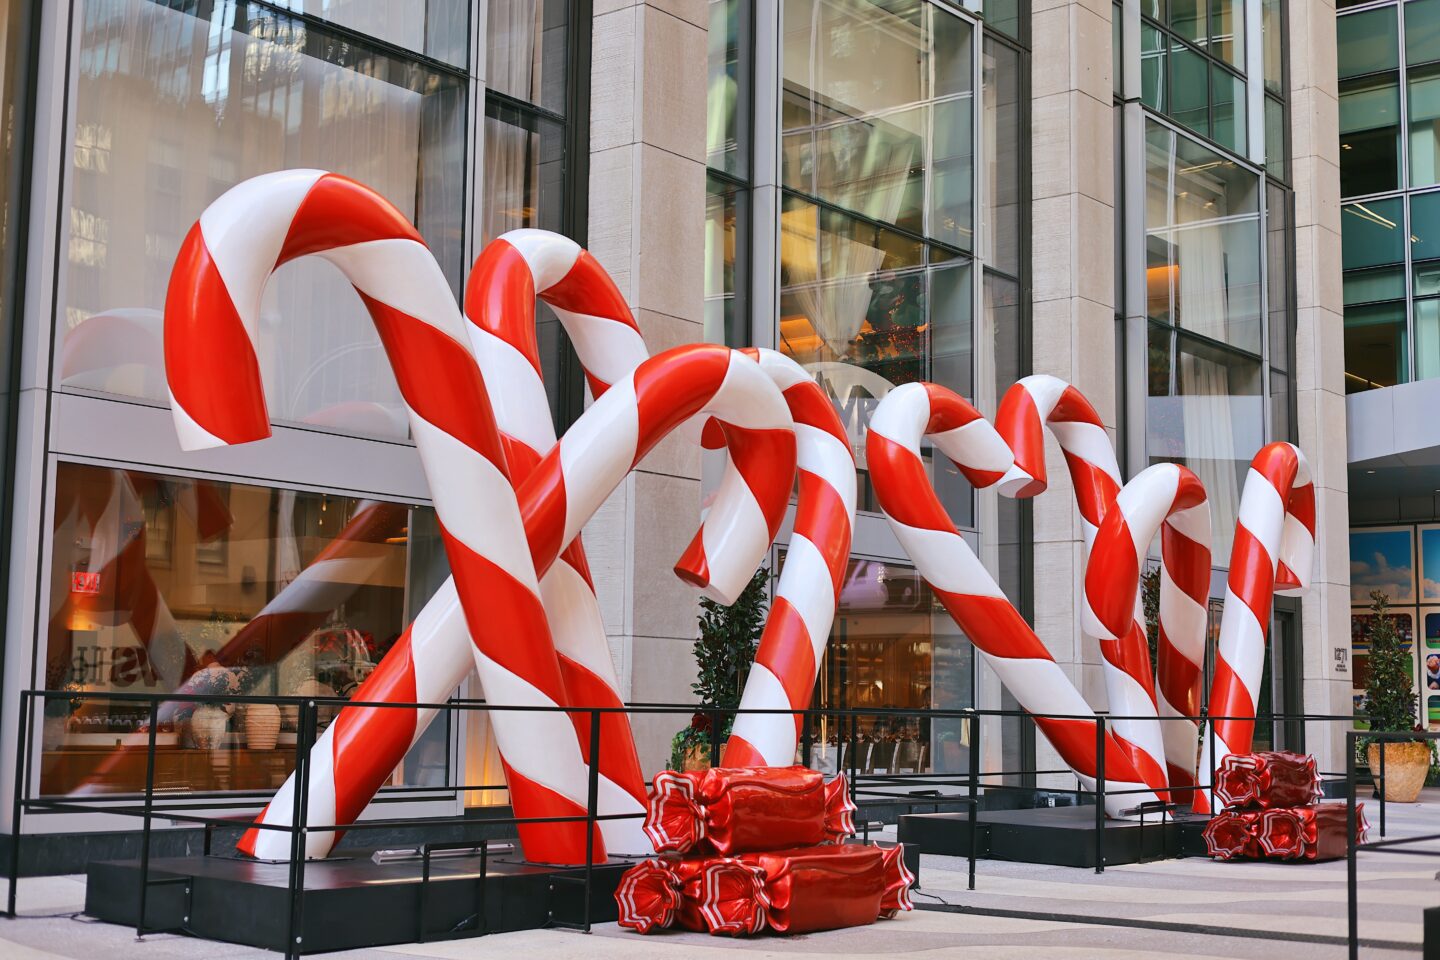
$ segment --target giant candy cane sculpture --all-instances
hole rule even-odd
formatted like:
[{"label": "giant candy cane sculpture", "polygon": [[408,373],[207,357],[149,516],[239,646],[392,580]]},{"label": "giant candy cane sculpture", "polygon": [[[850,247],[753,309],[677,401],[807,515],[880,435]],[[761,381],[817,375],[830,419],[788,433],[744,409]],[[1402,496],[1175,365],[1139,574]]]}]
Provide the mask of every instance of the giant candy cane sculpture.
[{"label": "giant candy cane sculpture", "polygon": [[[368,308],[393,367],[431,490],[462,608],[475,644],[475,661],[487,685],[506,703],[558,705],[562,685],[518,508],[480,373],[465,341],[466,329],[441,271],[412,225],[390,204],[353,180],[314,170],[294,170],[255,178],[231,189],[208,208],[182,244],[167,295],[165,329],[166,370],[177,432],[184,449],[199,449],[262,439],[270,433],[255,344],[261,298],[269,277],[281,264],[306,255],[320,255],[346,274]],[[506,742],[514,806],[528,816],[570,815],[585,810],[586,768],[564,714],[535,714],[531,732],[545,734],[546,750],[521,749],[521,742]],[[555,829],[545,852],[560,861],[583,858],[585,829]],[[515,651],[517,635],[529,641]],[[317,819],[334,812],[315,808]]]},{"label": "giant candy cane sculpture", "polygon": [[[1274,593],[1300,593],[1308,587],[1314,546],[1315,498],[1308,463],[1298,447],[1283,442],[1266,445],[1253,459],[1241,495],[1209,702],[1209,714],[1223,719],[1214,721],[1213,753],[1209,734],[1202,739],[1201,776],[1213,782],[1213,773],[1227,754],[1250,752]],[[1211,812],[1212,804],[1207,790],[1195,794],[1196,812]]]},{"label": "giant candy cane sculpture", "polygon": [[[799,495],[794,527],[768,619],[740,703],[741,710],[802,710],[808,707],[834,617],[850,549],[857,485],[854,457],[834,405],[808,373],[793,360],[769,350],[746,350],[782,389],[796,423],[799,476]],[[787,766],[795,762],[795,750],[804,715],[741,713],[736,720],[723,757],[723,766]]]},{"label": "giant candy cane sculpture", "polygon": [[[1093,712],[960,535],[931,488],[919,447],[927,436],[977,488],[998,482],[1014,464],[1012,453],[998,432],[969,403],[942,386],[914,383],[895,388],[881,401],[872,418],[867,439],[867,457],[880,505],[899,541],[940,600],[1023,708],[1037,715],[1037,725],[1083,782],[1093,786],[1097,775],[1097,725]],[[1111,729],[1105,741],[1106,789],[1141,792],[1107,796],[1106,807],[1114,816],[1137,803],[1157,799],[1130,759],[1133,752]]]},{"label": "giant candy cane sculpture", "polygon": [[[1170,718],[1161,722],[1168,762],[1168,782],[1172,788],[1194,787],[1197,731],[1195,720],[1175,718],[1199,715],[1200,676],[1206,636],[1206,605],[1210,576],[1210,511],[1203,485],[1188,468],[1172,464],[1156,464],[1137,475],[1120,491],[1096,533],[1085,572],[1082,622],[1088,635],[1114,640],[1133,627],[1140,573],[1157,530],[1162,533],[1162,571],[1160,587],[1160,641],[1183,656],[1159,656],[1162,713]],[[1172,703],[1183,703],[1186,712],[1178,715]],[[1191,798],[1171,794],[1182,801]]]},{"label": "giant candy cane sculpture", "polygon": [[[537,570],[545,573],[610,491],[667,434],[692,416],[714,416],[722,421],[731,458],[705,524],[677,566],[677,573],[725,600],[732,600],[744,587],[782,521],[796,462],[792,421],[778,390],[758,367],[742,355],[719,346],[680,347],[650,359],[597,400],[537,466],[519,492],[527,537]],[[433,716],[433,712],[346,706],[316,744],[309,802],[316,823],[353,823]],[[354,697],[361,702],[439,702],[465,677],[466,666],[453,653],[467,626],[457,613],[454,589],[447,581]],[[556,863],[554,838],[567,824],[522,826],[521,839],[529,859]],[[265,859],[289,855],[280,832],[251,830],[241,848]],[[288,825],[296,786],[292,776],[261,816],[262,823]],[[531,752],[550,750],[551,735],[576,742],[567,720],[562,732],[534,729],[533,717],[562,715],[516,714],[532,726],[526,741]],[[481,671],[487,700],[499,704],[515,703],[524,692]],[[337,838],[329,830],[307,834],[308,855],[324,856]],[[600,797],[601,808],[623,813],[628,793]],[[490,714],[504,755],[508,744],[502,737],[503,710]],[[507,777],[518,812],[519,800],[507,761]]]},{"label": "giant candy cane sculpture", "polygon": [[[536,340],[535,303],[537,295],[554,309],[575,348],[594,396],[598,397],[648,358],[644,341],[623,296],[599,263],[572,240],[547,230],[513,230],[488,245],[478,258],[466,285],[465,307],[472,346],[485,380],[506,450],[512,483],[521,484],[556,443]],[[541,579],[541,596],[562,670],[567,705],[616,708],[624,703],[581,541],[578,535]],[[638,813],[645,809],[646,787],[628,720],[623,712],[601,715],[600,771],[607,799],[602,814]],[[601,831],[611,852],[649,852],[640,819],[602,820]],[[572,715],[588,763],[590,713]]]},{"label": "giant candy cane sculpture", "polygon": [[[1015,497],[1029,497],[1045,490],[1047,483],[1042,425],[1047,426],[1065,454],[1081,519],[1087,566],[1096,532],[1116,501],[1122,483],[1113,445],[1096,410],[1076,388],[1054,377],[1039,375],[1023,378],[1008,390],[997,414],[997,428],[1015,453],[1015,464],[1000,483],[1000,493]],[[1165,754],[1144,627],[1137,608],[1124,629],[1093,634],[1082,619],[1082,630],[1097,640],[1103,659],[1107,699],[1114,729],[1134,765],[1145,781],[1156,788],[1167,785]]]}]

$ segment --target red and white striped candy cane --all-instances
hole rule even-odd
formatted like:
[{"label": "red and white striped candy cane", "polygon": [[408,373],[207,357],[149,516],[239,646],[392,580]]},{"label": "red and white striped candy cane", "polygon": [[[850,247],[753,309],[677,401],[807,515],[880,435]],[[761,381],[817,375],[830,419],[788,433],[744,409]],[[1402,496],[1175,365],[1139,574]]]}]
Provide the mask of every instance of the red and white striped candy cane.
[{"label": "red and white striped candy cane", "polygon": [[[544,300],[559,318],[573,344],[594,396],[598,397],[649,357],[642,336],[621,293],[598,261],[571,239],[545,230],[525,229],[508,232],[488,245],[477,260],[466,285],[465,308],[472,347],[483,374],[506,450],[512,484],[522,483],[556,442],[536,340],[536,296]],[[541,579],[541,595],[564,678],[568,707],[621,707],[623,699],[581,541],[578,535]],[[601,715],[600,775],[606,782],[600,814],[643,813],[647,788],[627,716],[618,713]],[[610,852],[650,852],[639,819],[602,820],[601,829]],[[588,757],[590,713],[574,714],[582,752]]]},{"label": "red and white striped candy cane", "polygon": [[[951,391],[930,383],[912,383],[895,388],[880,402],[869,424],[867,458],[877,496],[894,533],[944,606],[1023,708],[1037,715],[1037,725],[1081,780],[1092,787],[1097,775],[1097,723],[1091,709],[958,532],[931,487],[919,446],[927,436],[977,488],[996,484],[1013,465],[1011,451],[998,432],[970,404]],[[1106,786],[1111,790],[1142,790],[1147,788],[1113,729],[1105,741]],[[1105,804],[1112,814],[1155,797],[1153,793],[1109,795]]]},{"label": "red and white striped candy cane", "polygon": [[[1284,587],[1289,592],[1308,587],[1314,543],[1315,499],[1309,466],[1302,452],[1290,443],[1276,442],[1263,447],[1252,460],[1240,499],[1208,708],[1215,731],[1202,738],[1201,778],[1213,784],[1214,772],[1226,755],[1251,753],[1255,713],[1259,698],[1274,591],[1282,584],[1278,576],[1282,563],[1287,572]],[[1196,812],[1211,812],[1213,805],[1208,791],[1195,792]]]},{"label": "red and white striped candy cane", "polygon": [[[1035,496],[1048,486],[1044,454],[1044,430],[1047,426],[1064,452],[1082,522],[1086,567],[1098,528],[1120,492],[1121,477],[1115,451],[1098,412],[1075,387],[1055,377],[1038,375],[1023,378],[1008,390],[997,413],[996,427],[1015,453],[1015,464],[1000,483],[1000,493],[1019,498]],[[1118,737],[1133,748],[1136,768],[1151,787],[1165,787],[1165,754],[1143,620],[1137,606],[1128,629],[1118,634],[1091,635],[1082,621],[1082,631],[1097,641],[1102,655],[1109,712],[1118,718],[1111,722]]]},{"label": "red and white striped candy cane", "polygon": [[[748,582],[783,519],[796,459],[791,417],[776,387],[750,360],[719,346],[680,347],[647,361],[598,400],[539,464],[518,491],[536,569],[544,574],[606,496],[663,436],[692,416],[714,416],[724,421],[730,456],[729,467],[702,529],[676,571],[723,602],[732,602]],[[314,823],[353,823],[434,716],[435,712],[346,706],[316,744],[309,801]],[[447,697],[469,668],[454,652],[465,629],[452,583],[446,582],[353,698],[361,702],[439,702]],[[266,859],[287,856],[288,838],[276,830],[249,830],[240,849]],[[295,787],[293,775],[258,819],[262,824],[289,824]],[[307,834],[308,856],[325,856],[338,838],[332,831]],[[521,834],[527,857],[539,860],[545,826],[537,839]],[[620,808],[628,794],[605,796],[604,791],[617,789],[602,778],[600,804]],[[516,702],[507,688],[484,686],[491,703]],[[505,712],[490,713],[498,734]],[[518,643],[510,656],[525,656],[526,646]]]},{"label": "red and white striped candy cane", "polygon": [[[1083,617],[1086,633],[1111,640],[1133,628],[1140,574],[1157,531],[1162,535],[1159,643],[1173,648],[1160,659],[1160,709],[1164,751],[1169,771],[1148,771],[1147,782],[1168,782],[1171,787],[1194,787],[1197,737],[1197,721],[1177,718],[1198,715],[1206,633],[1206,607],[1210,574],[1210,513],[1204,487],[1190,469],[1172,464],[1157,464],[1141,472],[1123,487],[1098,529],[1085,573]],[[1130,758],[1143,773],[1151,755],[1138,751]],[[1148,652],[1143,663],[1134,665],[1134,672],[1149,671]]]},{"label": "red and white striped candy cane", "polygon": [[[181,246],[167,296],[165,326],[166,373],[181,447],[199,449],[262,439],[270,433],[255,343],[261,298],[270,275],[289,260],[315,254],[337,266],[357,290],[373,319],[394,370],[432,495],[483,682],[495,703],[559,706],[564,687],[538,593],[539,586],[484,385],[466,340],[466,327],[438,265],[411,223],[380,195],[347,178],[315,170],[294,170],[257,177],[233,188],[208,207]],[[565,714],[530,713],[523,722],[496,726],[497,740],[508,765],[513,805],[520,816],[545,817],[583,815],[587,799],[586,767]],[[537,858],[572,863],[584,861],[587,832],[584,822],[557,825],[534,836]],[[387,724],[403,738],[403,722]],[[334,811],[315,810],[318,823]]]},{"label": "red and white striped candy cane", "polygon": [[[741,710],[803,710],[809,706],[819,666],[829,636],[850,551],[857,485],[854,456],[834,405],[804,367],[774,350],[751,348],[742,352],[754,358],[782,391],[795,422],[799,477],[799,494],[793,532],[770,611],[740,703]],[[721,763],[726,767],[787,766],[795,762],[796,747],[804,715],[740,713],[737,717]]]}]

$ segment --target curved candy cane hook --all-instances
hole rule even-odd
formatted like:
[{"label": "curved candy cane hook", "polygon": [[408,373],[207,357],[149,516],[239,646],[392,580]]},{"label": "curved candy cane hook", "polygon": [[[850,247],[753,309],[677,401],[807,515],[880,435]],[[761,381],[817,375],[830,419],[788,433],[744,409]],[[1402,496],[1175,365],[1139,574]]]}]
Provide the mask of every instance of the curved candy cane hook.
[{"label": "curved candy cane hook", "polygon": [[[1064,452],[1082,523],[1087,568],[1097,529],[1114,506],[1121,489],[1121,476],[1114,448],[1097,411],[1077,388],[1053,376],[1037,375],[1021,379],[1007,391],[997,412],[996,427],[1015,453],[1015,464],[1000,483],[1000,493],[1019,498],[1035,496],[1047,488],[1047,474],[1044,456],[1044,431],[1047,427]],[[1102,655],[1108,706],[1117,736],[1132,746],[1137,769],[1151,786],[1162,789],[1166,784],[1165,752],[1143,620],[1138,609],[1133,612],[1128,630],[1093,634],[1082,624],[1082,633],[1096,640]]]},{"label": "curved candy cane hook", "polygon": [[[1113,508],[1106,514],[1095,537],[1085,575],[1082,617],[1087,634],[1113,641],[1134,627],[1140,573],[1156,533],[1161,532],[1162,560],[1158,649],[1161,727],[1168,771],[1146,771],[1147,782],[1168,782],[1172,788],[1194,787],[1198,722],[1177,718],[1199,716],[1208,608],[1211,533],[1209,503],[1202,483],[1188,468],[1172,464],[1157,464],[1136,475],[1119,493]],[[1140,651],[1145,658],[1126,673],[1150,672],[1148,651]],[[1138,750],[1130,758],[1143,772],[1151,757]]]},{"label": "curved candy cane hook", "polygon": [[[850,551],[857,483],[854,456],[835,407],[809,373],[793,360],[771,349],[749,349],[741,351],[756,360],[782,391],[795,422],[799,476],[799,494],[794,527],[767,620],[740,703],[741,710],[802,710],[808,707],[835,613]],[[722,760],[723,766],[787,766],[795,762],[796,745],[804,719],[803,714],[747,714],[738,714]]]},{"label": "curved candy cane hook", "polygon": [[[755,569],[783,519],[795,463],[794,424],[776,387],[750,360],[721,346],[680,347],[650,359],[593,404],[534,470],[518,494],[525,516],[526,535],[537,571],[544,574],[597,506],[662,437],[691,416],[721,418],[734,469],[724,479],[701,534],[714,567],[729,570]],[[324,824],[355,821],[435,713],[346,706],[316,744],[310,798],[311,810],[335,812]],[[446,698],[467,672],[469,664],[455,653],[466,630],[452,581],[447,581],[353,697],[361,702],[437,702]],[[494,654],[505,657],[499,668],[482,666],[482,684],[491,703],[525,703],[521,676],[524,645]],[[526,754],[549,750],[554,737],[577,738],[562,714],[529,714],[527,723],[510,725]],[[554,863],[556,823],[520,829],[527,858]],[[694,546],[681,561],[682,573],[690,582],[701,580],[725,602],[734,600],[750,575],[711,582],[693,566]],[[288,824],[296,785],[292,775],[260,817],[262,824]],[[282,832],[252,829],[243,840],[244,850],[266,858],[289,841]],[[622,811],[630,795],[601,777],[600,805]],[[338,838],[333,832],[313,831],[306,838],[310,856],[324,856]],[[491,714],[503,757],[514,747],[499,711]],[[559,717],[563,731],[535,730],[537,717]]]},{"label": "curved candy cane hook", "polygon": [[[895,388],[881,401],[871,420],[867,442],[867,458],[879,501],[895,535],[947,610],[1024,709],[1037,714],[1036,723],[1081,781],[1093,786],[1097,772],[1096,723],[1091,709],[958,532],[930,485],[919,447],[927,436],[977,488],[999,482],[1014,465],[1011,451],[998,432],[967,402],[948,389],[932,384],[912,383]],[[1112,729],[1105,744],[1106,787],[1117,790],[1143,790],[1148,786],[1129,760],[1129,753]],[[1107,808],[1115,815],[1137,803],[1155,799],[1153,792],[1107,797]]]},{"label": "curved candy cane hook", "polygon": [[[1275,591],[1302,591],[1309,581],[1314,540],[1315,501],[1310,469],[1302,452],[1292,444],[1277,441],[1262,448],[1253,459],[1241,495],[1209,701],[1209,714],[1215,717],[1213,744],[1209,734],[1202,739],[1201,776],[1213,784],[1215,772],[1226,755],[1250,753]],[[1212,805],[1209,791],[1196,791],[1195,811],[1210,812]]]},{"label": "curved candy cane hook", "polygon": [[[294,170],[254,178],[231,189],[206,209],[181,246],[167,295],[164,336],[166,368],[177,432],[183,448],[198,449],[262,439],[270,432],[255,343],[261,299],[270,275],[285,262],[312,254],[328,260],[346,275],[367,307],[395,373],[427,479],[482,677],[523,636],[524,685],[493,677],[498,702],[559,706],[563,684],[538,592],[538,582],[484,384],[466,341],[466,328],[439,267],[414,228],[393,206],[368,188],[346,178],[314,170]],[[512,797],[519,816],[554,816],[583,812],[586,804],[586,768],[573,735],[546,726],[570,727],[563,714],[534,714],[547,749],[510,749]],[[584,859],[584,824],[579,830],[555,829],[545,850],[557,861]],[[333,822],[334,803],[311,808],[318,822]],[[404,740],[402,723],[384,725],[391,741]]]},{"label": "curved candy cane hook", "polygon": [[[621,292],[595,258],[569,238],[545,230],[521,229],[504,234],[483,249],[466,283],[465,308],[471,345],[485,379],[505,448],[512,482],[521,484],[557,440],[544,385],[535,324],[537,295],[554,310],[574,347],[594,396],[598,397],[648,358],[645,343]],[[623,698],[581,539],[578,535],[540,581],[541,597],[559,658],[568,707],[621,707]],[[635,813],[645,810],[646,784],[626,714],[601,715],[600,774],[606,785],[601,814]],[[600,828],[610,852],[651,852],[639,819],[601,820]],[[590,762],[590,713],[572,714],[586,762]],[[616,792],[630,795],[625,803]]]}]

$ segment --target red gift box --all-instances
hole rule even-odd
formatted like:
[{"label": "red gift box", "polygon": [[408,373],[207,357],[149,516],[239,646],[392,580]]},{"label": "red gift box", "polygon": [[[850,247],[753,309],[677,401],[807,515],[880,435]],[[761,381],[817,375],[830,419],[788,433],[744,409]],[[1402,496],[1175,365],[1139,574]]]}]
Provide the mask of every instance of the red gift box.
[{"label": "red gift box", "polygon": [[801,933],[868,924],[912,907],[907,893],[914,879],[903,863],[903,847],[884,848],[868,845],[823,845],[796,850],[745,853],[737,857],[708,856],[646,861],[627,871],[616,891],[620,925],[644,933],[674,925],[715,934],[750,935],[769,927],[779,933]]},{"label": "red gift box", "polygon": [[850,800],[843,775],[826,784],[820,773],[800,766],[755,768],[716,768],[694,773],[661,772],[655,778],[643,828],[659,853],[713,852],[722,855],[805,847],[833,841],[853,833],[854,804]]},{"label": "red gift box", "polygon": [[1217,798],[1225,808],[1265,808],[1296,807],[1312,804],[1320,798],[1321,790],[1314,757],[1285,752],[1260,752],[1225,756],[1216,772],[1214,789]]},{"label": "red gift box", "polygon": [[[1328,803],[1266,810],[1262,812],[1257,838],[1260,847],[1269,858],[1277,859],[1317,861],[1344,857],[1347,853],[1347,813],[1345,803]],[[1357,803],[1357,842],[1364,843],[1369,827],[1363,811],[1363,803]]]},{"label": "red gift box", "polygon": [[[1262,810],[1228,811],[1215,815],[1205,829],[1204,836],[1209,854],[1221,860],[1228,860],[1236,857],[1315,861],[1339,858],[1346,855],[1346,804],[1328,803]],[[1364,843],[1369,828],[1361,802],[1357,807],[1357,840]]]}]

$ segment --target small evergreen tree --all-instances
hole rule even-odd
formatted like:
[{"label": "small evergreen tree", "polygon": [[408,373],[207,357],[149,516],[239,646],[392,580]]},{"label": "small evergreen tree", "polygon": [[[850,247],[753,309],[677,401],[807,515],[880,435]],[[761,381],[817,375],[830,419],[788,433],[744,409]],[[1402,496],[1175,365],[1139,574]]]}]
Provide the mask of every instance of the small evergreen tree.
[{"label": "small evergreen tree", "polygon": [[695,714],[690,725],[675,735],[672,741],[671,767],[680,770],[687,751],[697,745],[710,743],[711,719],[718,710],[721,724],[718,740],[727,737],[733,722],[733,711],[739,704],[745,680],[753,662],[768,610],[768,567],[760,567],[734,603],[727,606],[707,598],[700,601],[699,634],[693,647],[697,668],[697,680],[691,686],[703,709]]},{"label": "small evergreen tree", "polygon": [[1372,615],[1367,631],[1369,646],[1369,675],[1367,680],[1364,708],[1369,717],[1370,729],[1379,732],[1403,732],[1415,729],[1417,697],[1414,692],[1412,655],[1405,647],[1394,620],[1388,612],[1388,595],[1377,590],[1370,593]]},{"label": "small evergreen tree", "polygon": [[1141,590],[1143,614],[1152,673],[1157,669],[1158,652],[1161,568],[1156,566],[1141,574]]}]

